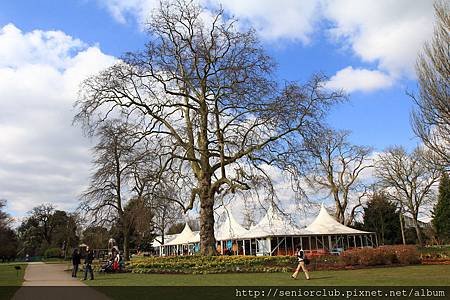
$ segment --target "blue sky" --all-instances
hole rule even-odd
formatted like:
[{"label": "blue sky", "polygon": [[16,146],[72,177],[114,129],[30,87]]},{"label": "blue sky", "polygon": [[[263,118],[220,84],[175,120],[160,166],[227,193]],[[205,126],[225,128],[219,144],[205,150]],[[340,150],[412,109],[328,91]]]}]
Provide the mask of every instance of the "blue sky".
[{"label": "blue sky", "polygon": [[[89,154],[90,141],[82,136],[79,129],[71,127],[72,105],[76,98],[77,83],[83,78],[109,65],[124,52],[142,49],[147,37],[142,25],[156,0],[43,0],[39,1],[3,0],[0,4],[0,93],[9,96],[0,98],[0,129],[3,133],[0,144],[6,145],[0,151],[0,198],[7,198],[10,212],[20,216],[39,203],[52,202],[61,208],[74,209],[77,196],[88,183],[86,179],[90,171]],[[395,144],[411,149],[419,143],[410,128],[409,115],[413,105],[406,92],[416,90],[414,67],[416,55],[432,32],[434,20],[432,2],[427,0],[373,1],[331,0],[281,1],[259,0],[240,1],[229,0],[222,3],[224,9],[238,18],[243,26],[255,26],[267,51],[278,64],[279,79],[304,81],[315,72],[322,72],[330,77],[330,87],[343,88],[349,92],[349,101],[334,108],[328,118],[333,127],[352,131],[351,141],[357,144],[373,146],[376,152]],[[198,0],[209,8],[217,6],[217,0]]]}]

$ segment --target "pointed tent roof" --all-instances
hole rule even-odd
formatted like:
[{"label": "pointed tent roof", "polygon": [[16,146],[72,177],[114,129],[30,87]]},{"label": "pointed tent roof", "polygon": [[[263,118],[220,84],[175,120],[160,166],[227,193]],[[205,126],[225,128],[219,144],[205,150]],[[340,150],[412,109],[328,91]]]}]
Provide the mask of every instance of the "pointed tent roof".
[{"label": "pointed tent roof", "polygon": [[302,230],[280,213],[271,206],[267,211],[266,215],[263,217],[257,225],[251,228],[245,236],[247,238],[253,238],[270,236],[297,235],[306,233]]},{"label": "pointed tent roof", "polygon": [[[170,235],[165,235],[164,238],[164,244],[166,244],[175,239],[179,234],[172,234]],[[162,245],[160,242],[162,240],[162,236],[157,236],[153,239],[152,246],[153,247],[158,247]]]},{"label": "pointed tent roof", "polygon": [[357,230],[344,225],[335,220],[336,219],[329,215],[323,204],[322,205],[319,214],[311,224],[304,229],[312,234],[365,234],[370,232]]},{"label": "pointed tent roof", "polygon": [[238,223],[231,212],[225,214],[226,217],[224,222],[218,226],[219,227],[215,230],[215,234],[216,240],[226,240],[240,238],[245,235],[248,234],[248,230],[246,229]]},{"label": "pointed tent roof", "polygon": [[193,243],[195,238],[195,234],[191,229],[188,224],[187,222],[182,232],[175,237],[174,239],[164,245],[177,245],[184,244]]}]

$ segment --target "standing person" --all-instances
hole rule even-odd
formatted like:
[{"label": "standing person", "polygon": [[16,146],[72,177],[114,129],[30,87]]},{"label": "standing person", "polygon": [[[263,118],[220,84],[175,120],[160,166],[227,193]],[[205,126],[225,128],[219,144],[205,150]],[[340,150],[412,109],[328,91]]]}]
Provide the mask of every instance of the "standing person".
[{"label": "standing person", "polygon": [[73,267],[72,272],[72,277],[77,277],[77,273],[78,271],[79,265],[81,262],[81,256],[77,248],[75,249],[74,250],[72,256]]},{"label": "standing person", "polygon": [[305,274],[307,280],[309,280],[310,279],[309,274],[305,266],[305,260],[307,259],[302,248],[301,247],[297,247],[297,251],[298,265],[295,272],[294,273],[291,277],[294,279],[296,279],[299,272],[302,269]]},{"label": "standing person", "polygon": [[92,268],[92,264],[94,257],[92,250],[89,249],[89,247],[86,248],[87,251],[85,261],[84,279],[82,280],[87,280],[87,275],[89,271],[90,275],[90,279],[93,280],[94,280],[93,270]]}]

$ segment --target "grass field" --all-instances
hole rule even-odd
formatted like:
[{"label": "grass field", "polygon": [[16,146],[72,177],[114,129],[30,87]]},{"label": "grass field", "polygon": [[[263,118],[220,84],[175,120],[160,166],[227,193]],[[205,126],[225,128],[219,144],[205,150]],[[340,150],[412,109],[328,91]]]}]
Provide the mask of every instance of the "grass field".
[{"label": "grass field", "polygon": [[309,281],[305,281],[303,274],[299,274],[299,279],[294,280],[290,277],[290,273],[237,273],[218,274],[196,275],[158,274],[135,274],[131,273],[113,274],[97,274],[95,280],[85,282],[89,285],[94,286],[293,286],[297,285],[306,286],[372,286],[376,285],[383,286],[390,286],[403,285],[407,286],[422,285],[443,285],[450,286],[450,265],[420,265],[414,266],[364,269],[354,270],[332,271],[319,271],[310,273],[311,277]]},{"label": "grass field", "polygon": [[[0,263],[0,299],[9,299],[13,296],[16,291],[20,286],[22,284],[26,266],[26,264],[20,263]],[[19,266],[22,268],[18,271],[16,271],[15,266]]]},{"label": "grass field", "polygon": [[[0,286],[20,286],[22,283],[25,271],[26,265],[27,264],[21,263],[1,263],[0,266]],[[15,268],[15,266],[20,266],[21,269],[18,272]]]}]

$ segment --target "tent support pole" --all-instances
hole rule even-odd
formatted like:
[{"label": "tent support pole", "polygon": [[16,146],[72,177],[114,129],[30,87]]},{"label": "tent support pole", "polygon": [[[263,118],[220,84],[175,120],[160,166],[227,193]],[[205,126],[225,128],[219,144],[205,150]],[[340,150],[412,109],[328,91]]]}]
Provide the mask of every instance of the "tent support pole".
[{"label": "tent support pole", "polygon": [[294,238],[292,235],[292,255],[296,254],[295,253]]}]

